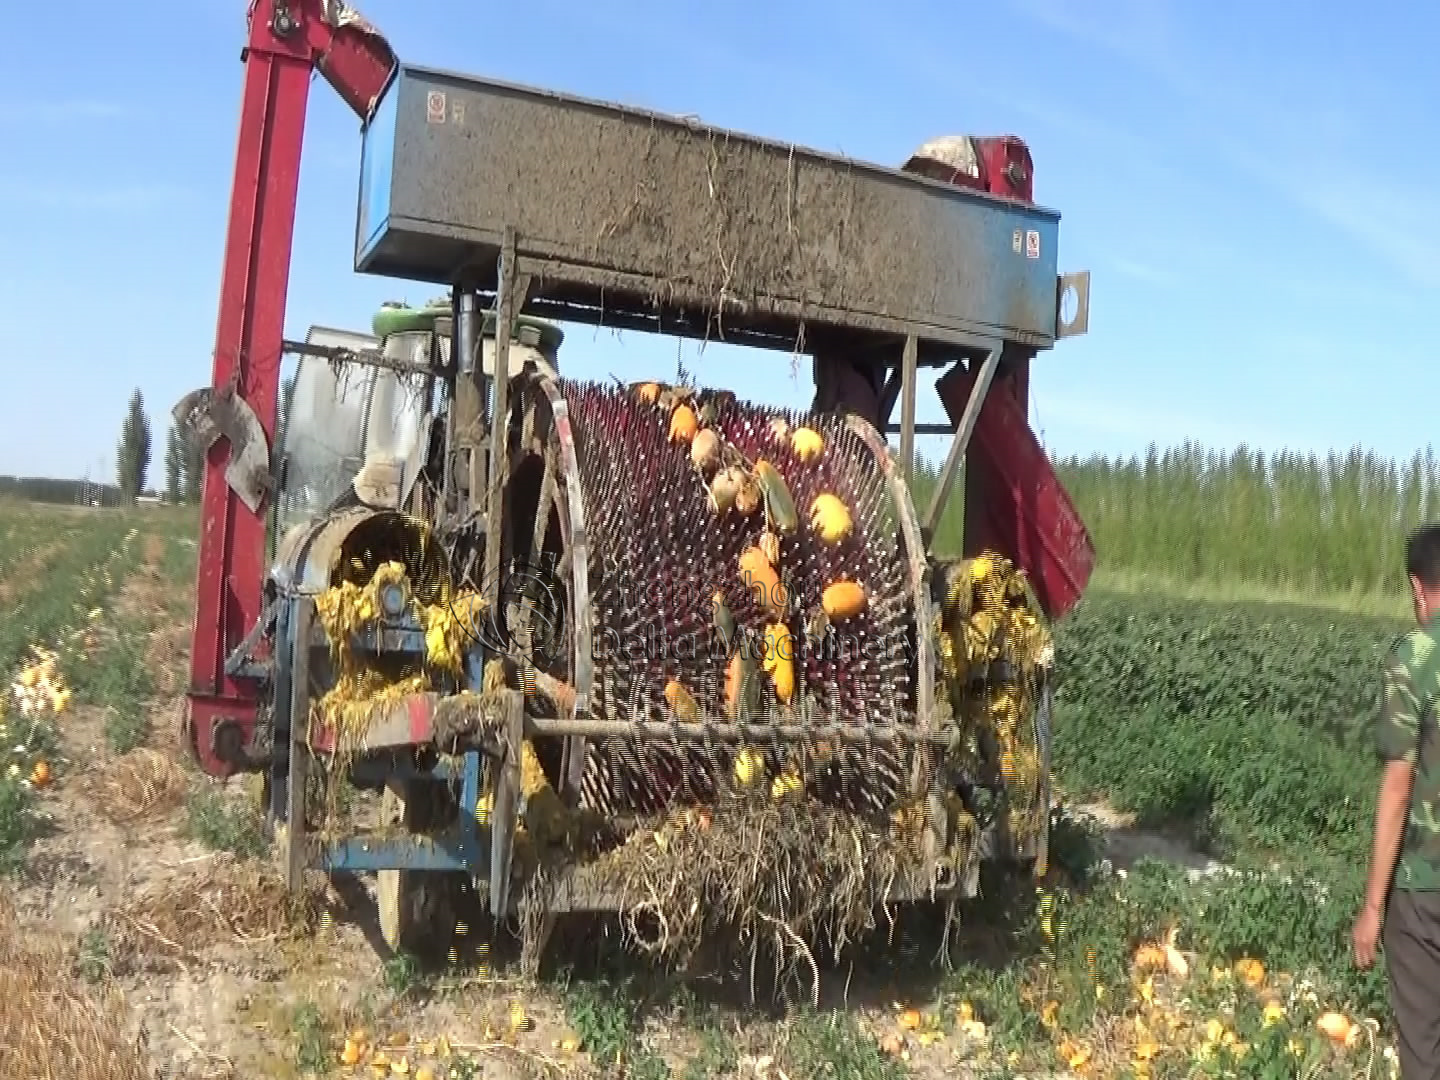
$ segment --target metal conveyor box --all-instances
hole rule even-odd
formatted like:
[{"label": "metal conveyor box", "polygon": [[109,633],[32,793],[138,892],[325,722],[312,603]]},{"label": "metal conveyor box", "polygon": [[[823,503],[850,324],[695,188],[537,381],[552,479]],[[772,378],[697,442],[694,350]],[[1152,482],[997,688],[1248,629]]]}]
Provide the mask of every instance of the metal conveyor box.
[{"label": "metal conveyor box", "polygon": [[401,66],[365,128],[355,265],[362,272],[450,285],[462,267],[475,267],[492,289],[504,229],[511,227],[549,314],[584,322],[621,324],[659,310],[690,313],[781,337],[821,326],[904,334],[945,342],[981,333],[1048,349],[1057,337],[1057,213],[864,163],[692,123],[684,119],[412,66]]}]

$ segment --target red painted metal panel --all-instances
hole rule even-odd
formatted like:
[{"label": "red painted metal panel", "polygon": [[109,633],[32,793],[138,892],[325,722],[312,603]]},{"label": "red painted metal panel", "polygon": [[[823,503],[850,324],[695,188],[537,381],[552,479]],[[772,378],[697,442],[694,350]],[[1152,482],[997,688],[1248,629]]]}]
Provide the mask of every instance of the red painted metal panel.
[{"label": "red painted metal panel", "polygon": [[[261,10],[252,27],[221,286],[212,385],[233,384],[258,417],[269,441],[274,435],[284,313],[304,122],[312,63],[303,39],[291,45],[272,37]],[[191,735],[199,764],[210,775],[227,776],[235,767],[215,755],[213,728],[226,720],[238,726],[237,741],[249,745],[255,724],[254,687],[224,675],[225,657],[260,615],[265,533],[265,513],[251,513],[225,482],[229,445],[219,440],[208,453],[204,481],[190,686]]]},{"label": "red painted metal panel", "polygon": [[324,0],[306,0],[304,29],[314,63],[328,83],[361,119],[367,118],[388,82],[396,65],[396,58],[388,42],[372,27],[352,14],[344,25],[334,27],[323,18]]},{"label": "red painted metal panel", "polygon": [[[1042,609],[1051,620],[1063,616],[1079,601],[1094,568],[1095,553],[1090,536],[1027,420],[1026,412],[1007,385],[995,385],[983,406],[967,452],[966,471],[967,497],[966,554],[989,548],[1010,558],[1029,573]],[[958,423],[973,385],[973,375],[958,368],[936,381],[937,391],[952,423]]]},{"label": "red painted metal panel", "polygon": [[424,744],[431,740],[433,732],[432,723],[434,708],[434,699],[427,695],[411,695],[407,701],[407,711],[408,723],[407,736],[409,744]]},{"label": "red painted metal panel", "polygon": [[[274,436],[286,296],[309,82],[317,64],[353,109],[366,112],[390,76],[395,60],[386,42],[362,23],[335,27],[324,20],[325,0],[307,0],[282,6],[294,24],[281,34],[271,21],[277,7],[262,1],[252,4],[241,115],[221,283],[212,386],[232,385],[255,412],[269,442]],[[189,737],[192,752],[205,773],[228,776],[236,767],[216,754],[217,726],[233,724],[228,741],[248,746],[255,727],[255,687],[224,674],[226,657],[261,616],[267,506],[252,514],[227,485],[224,474],[230,447],[222,440],[211,447],[206,461],[190,668]]]},{"label": "red painted metal panel", "polygon": [[[422,745],[431,742],[434,736],[434,715],[439,696],[431,693],[411,694],[392,703],[381,713],[373,718],[359,749],[381,749]],[[318,753],[333,753],[337,745],[337,731],[329,723],[319,722],[310,724],[307,742],[311,749]]]}]

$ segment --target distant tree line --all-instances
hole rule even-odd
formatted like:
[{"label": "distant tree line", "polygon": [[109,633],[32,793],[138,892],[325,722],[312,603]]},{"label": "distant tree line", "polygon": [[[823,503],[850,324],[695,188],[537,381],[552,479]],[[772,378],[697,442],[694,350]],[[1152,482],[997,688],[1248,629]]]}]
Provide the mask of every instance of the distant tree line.
[{"label": "distant tree line", "polygon": [[0,496],[41,503],[73,505],[98,505],[106,507],[118,507],[125,502],[119,487],[86,480],[4,475],[0,477]]},{"label": "distant tree line", "polygon": [[[137,389],[132,393],[122,426],[116,454],[116,485],[121,501],[133,503],[139,495],[146,492],[152,458],[152,430],[141,392]],[[171,505],[194,504],[200,502],[206,454],[186,440],[172,419],[165,441],[164,463],[165,477],[164,500]]]}]

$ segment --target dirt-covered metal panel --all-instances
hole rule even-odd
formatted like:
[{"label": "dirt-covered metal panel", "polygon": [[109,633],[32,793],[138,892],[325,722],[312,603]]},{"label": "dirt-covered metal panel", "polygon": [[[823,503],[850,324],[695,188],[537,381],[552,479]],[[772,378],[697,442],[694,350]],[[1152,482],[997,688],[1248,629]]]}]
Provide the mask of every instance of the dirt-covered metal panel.
[{"label": "dirt-covered metal panel", "polygon": [[519,252],[539,269],[541,289],[600,315],[607,303],[644,302],[756,318],[879,329],[904,325],[941,341],[966,332],[995,335],[1044,347],[1054,343],[1058,214],[900,172],[651,113],[503,84],[409,67],[403,69],[367,132],[357,240],[357,270],[444,283],[467,263],[492,276],[504,228],[515,227]]}]

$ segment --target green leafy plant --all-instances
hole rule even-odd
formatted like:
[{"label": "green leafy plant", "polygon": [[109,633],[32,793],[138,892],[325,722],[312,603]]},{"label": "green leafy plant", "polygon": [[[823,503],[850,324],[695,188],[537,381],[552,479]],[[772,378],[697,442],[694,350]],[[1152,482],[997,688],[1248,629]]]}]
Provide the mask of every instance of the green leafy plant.
[{"label": "green leafy plant", "polygon": [[83,934],[78,945],[75,967],[77,973],[87,981],[98,982],[111,972],[110,942],[103,927],[94,924]]},{"label": "green leafy plant", "polygon": [[32,843],[38,834],[38,823],[36,819],[32,793],[16,778],[0,776],[0,874],[13,874],[21,868]]},{"label": "green leafy plant", "polygon": [[397,996],[403,996],[414,992],[424,985],[424,972],[419,959],[412,953],[402,950],[394,953],[386,958],[383,963],[383,976],[386,987]]},{"label": "green leafy plant", "polygon": [[1054,762],[1061,785],[1072,793],[1104,793],[1121,809],[1136,812],[1144,824],[1186,824],[1200,843],[1227,857],[1244,853],[1295,857],[1318,848],[1351,859],[1363,857],[1376,784],[1370,742],[1382,653],[1405,628],[1403,622],[1267,605],[1179,604],[1167,600],[1100,593],[1087,597],[1058,630]]},{"label": "green leafy plant", "polygon": [[310,1002],[304,1002],[295,1011],[292,1023],[293,1032],[296,1042],[296,1066],[301,1070],[320,1076],[331,1069],[331,1034],[317,1006]]},{"label": "green leafy plant", "polygon": [[200,787],[192,793],[187,802],[186,832],[188,836],[211,850],[224,851],[243,857],[255,857],[265,853],[267,846],[263,821],[254,808],[228,800],[220,790],[210,787]]}]

